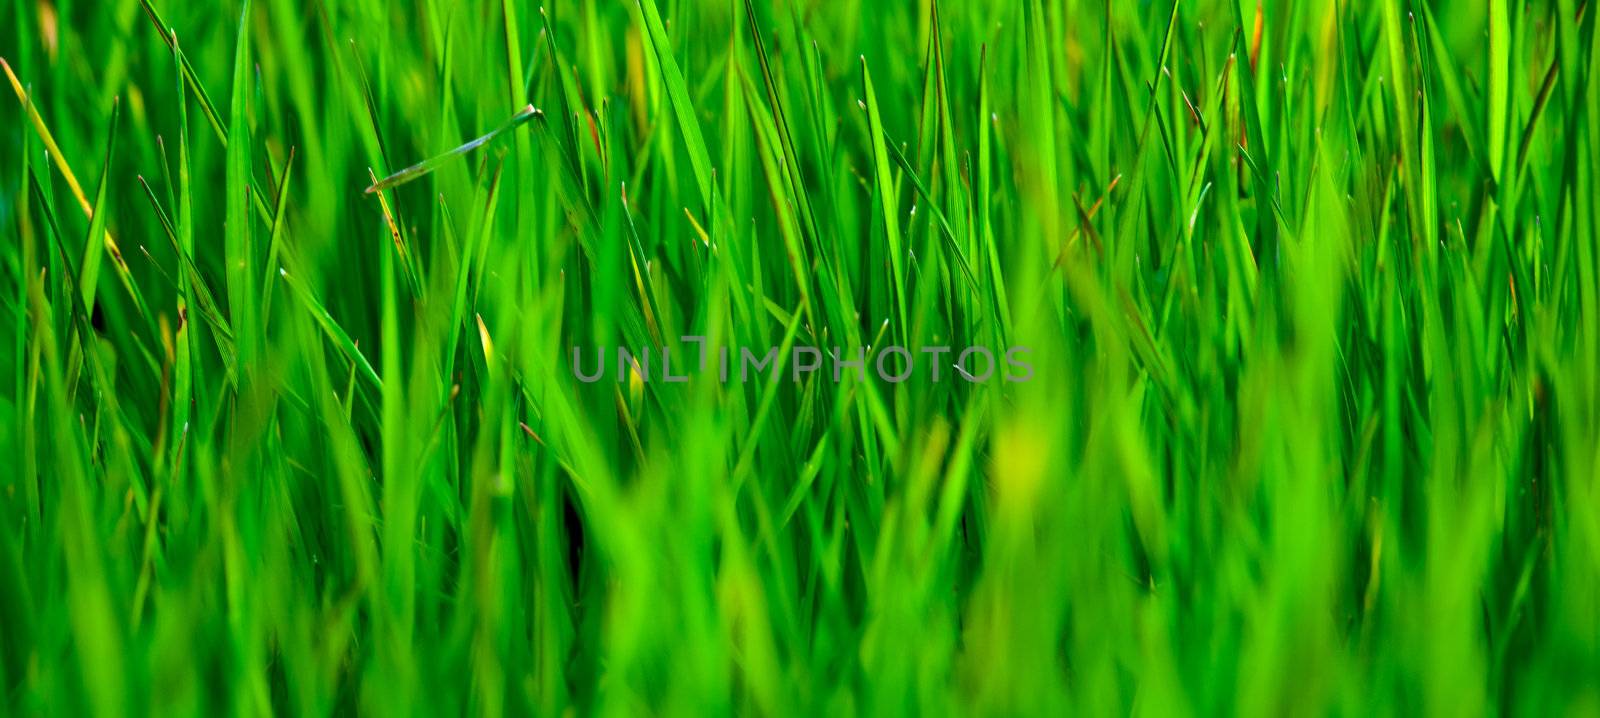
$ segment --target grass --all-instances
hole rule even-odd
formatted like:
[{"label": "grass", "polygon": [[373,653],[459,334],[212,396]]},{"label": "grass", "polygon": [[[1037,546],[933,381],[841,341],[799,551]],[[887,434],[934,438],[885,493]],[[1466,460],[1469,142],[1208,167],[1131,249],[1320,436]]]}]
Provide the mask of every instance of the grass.
[{"label": "grass", "polygon": [[[0,305],[0,452],[0,712],[11,714],[1154,714],[1600,715],[1600,58],[1595,9],[1582,1],[1308,0],[1304,2],[629,0],[625,2],[10,0],[0,3]],[[782,350],[749,380],[661,381],[661,346],[678,361],[704,346]],[[967,381],[950,366],[967,346],[1029,349],[1030,381]],[[594,384],[574,378],[572,349],[655,349],[650,382],[614,366]],[[892,384],[869,372],[896,345],[920,362],[909,380]],[[833,349],[861,352],[869,374],[833,373]]]}]

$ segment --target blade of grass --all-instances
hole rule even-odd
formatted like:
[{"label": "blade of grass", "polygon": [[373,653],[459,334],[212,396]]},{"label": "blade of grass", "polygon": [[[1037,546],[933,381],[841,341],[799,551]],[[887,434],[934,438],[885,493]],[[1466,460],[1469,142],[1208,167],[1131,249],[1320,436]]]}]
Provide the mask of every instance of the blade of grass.
[{"label": "blade of grass", "polygon": [[908,337],[911,330],[908,320],[904,291],[906,275],[904,268],[904,249],[899,221],[896,216],[898,209],[897,185],[894,181],[878,104],[864,55],[860,60],[861,78],[868,119],[873,161],[873,180],[876,190],[874,203],[879,208],[881,224],[887,244],[891,271],[890,290],[893,294],[896,311],[895,336]]},{"label": "blade of grass", "polygon": [[92,315],[94,311],[100,264],[106,244],[101,238],[106,235],[108,216],[106,201],[110,180],[111,169],[117,142],[117,132],[120,115],[120,100],[114,97],[107,135],[105,159],[102,166],[88,233],[84,246],[81,265],[82,272],[79,284],[86,313]]},{"label": "blade of grass", "polygon": [[225,249],[227,288],[230,318],[237,344],[240,366],[246,376],[252,371],[260,352],[259,293],[256,289],[255,242],[250,206],[252,198],[252,150],[249,138],[247,101],[250,84],[250,0],[245,0],[240,16],[233,65],[233,88],[230,106],[230,124],[234,130],[226,151],[226,202]]},{"label": "blade of grass", "polygon": [[669,101],[690,158],[691,168],[700,197],[702,215],[712,203],[712,188],[710,159],[695,112],[695,107],[673,53],[654,0],[635,0],[645,26],[645,34],[660,66]]},{"label": "blade of grass", "polygon": [[389,175],[366,188],[365,193],[372,194],[396,187],[421,178],[436,170],[450,159],[467,154],[489,144],[502,135],[520,126],[537,116],[542,116],[542,112],[528,104],[505,123],[486,134],[459,146]]}]

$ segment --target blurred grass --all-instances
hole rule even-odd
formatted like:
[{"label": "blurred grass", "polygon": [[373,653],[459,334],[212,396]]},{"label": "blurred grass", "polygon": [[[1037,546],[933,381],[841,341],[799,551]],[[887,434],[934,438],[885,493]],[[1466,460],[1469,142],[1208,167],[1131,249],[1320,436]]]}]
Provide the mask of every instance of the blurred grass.
[{"label": "blurred grass", "polygon": [[[1600,59],[1594,9],[1584,2],[950,0],[503,2],[3,0],[0,123],[1,400],[0,703],[8,714],[646,713],[1600,715]],[[831,379],[831,364],[800,381],[575,382],[570,347],[661,347],[692,357],[688,334],[720,346],[914,347],[1031,347],[1033,381],[972,383],[923,370],[907,383]]]}]

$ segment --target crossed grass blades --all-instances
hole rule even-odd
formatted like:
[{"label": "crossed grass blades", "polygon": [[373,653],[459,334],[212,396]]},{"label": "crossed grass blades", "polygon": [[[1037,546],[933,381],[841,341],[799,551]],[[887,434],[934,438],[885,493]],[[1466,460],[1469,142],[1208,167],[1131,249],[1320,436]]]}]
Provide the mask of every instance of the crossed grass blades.
[{"label": "crossed grass blades", "polygon": [[[0,5],[7,101],[0,104],[0,376],[0,705],[11,714],[994,714],[1593,714],[1600,711],[1600,96],[1595,9],[1583,1],[1058,1],[594,2],[7,0]],[[565,359],[571,346],[682,347],[686,333],[726,346],[1030,346],[1038,375],[1027,384],[912,381],[574,382]]]}]

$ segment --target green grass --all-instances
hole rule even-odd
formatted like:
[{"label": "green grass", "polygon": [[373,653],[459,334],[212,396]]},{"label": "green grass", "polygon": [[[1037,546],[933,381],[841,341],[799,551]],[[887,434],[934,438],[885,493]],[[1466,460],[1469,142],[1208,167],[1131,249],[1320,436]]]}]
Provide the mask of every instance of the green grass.
[{"label": "green grass", "polygon": [[[1600,715],[1600,32],[1589,2],[1014,0],[619,0],[611,2],[448,0],[3,0],[0,4],[0,334],[0,714],[1087,714]],[[908,382],[792,371],[793,347],[864,348],[869,366],[889,346],[1031,348],[1032,380],[971,382],[923,363]],[[670,346],[676,360],[697,351],[688,335],[714,347],[782,347],[778,366],[747,381],[575,380],[571,348]]]}]

